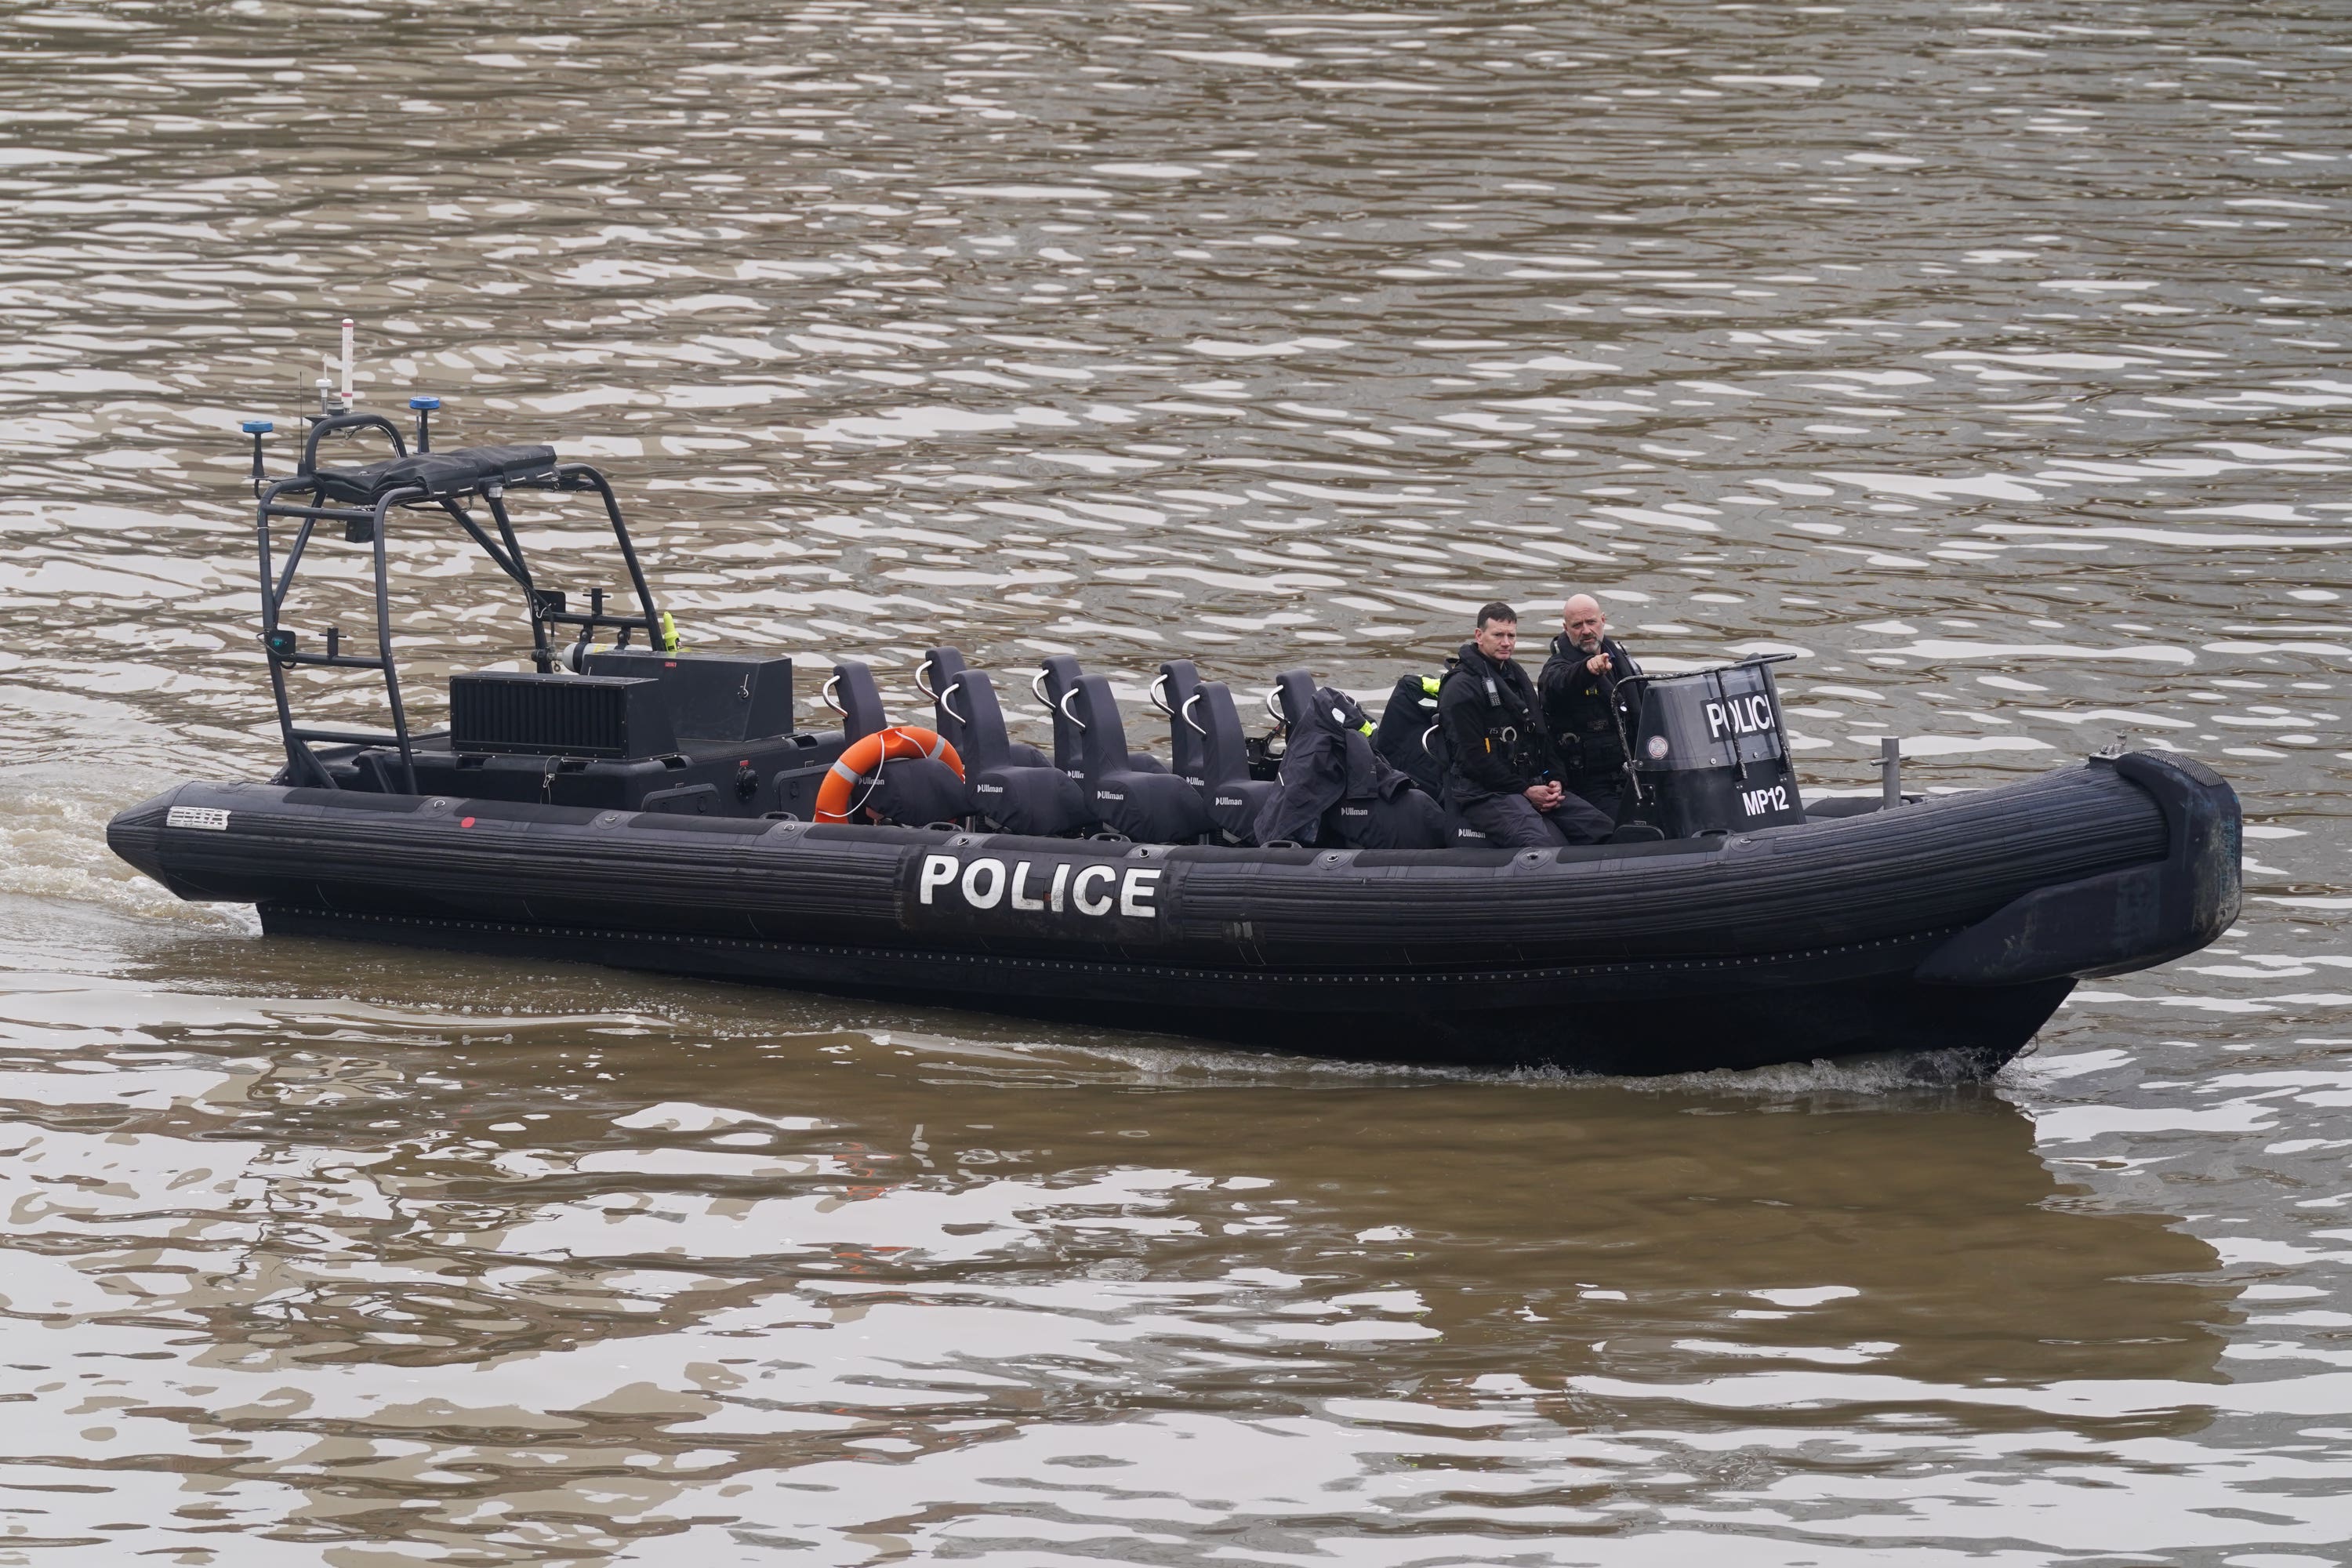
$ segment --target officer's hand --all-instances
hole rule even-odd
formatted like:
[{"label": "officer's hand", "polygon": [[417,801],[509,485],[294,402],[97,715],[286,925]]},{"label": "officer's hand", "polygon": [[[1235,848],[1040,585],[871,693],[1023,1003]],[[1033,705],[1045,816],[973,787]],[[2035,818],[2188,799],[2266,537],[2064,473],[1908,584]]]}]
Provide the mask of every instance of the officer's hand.
[{"label": "officer's hand", "polygon": [[1559,804],[1564,788],[1555,781],[1527,788],[1523,793],[1529,802],[1540,811],[1548,812],[1556,808]]},{"label": "officer's hand", "polygon": [[1595,655],[1587,660],[1585,666],[1589,672],[1597,675],[1608,674],[1612,668],[1612,660],[1605,652]]}]

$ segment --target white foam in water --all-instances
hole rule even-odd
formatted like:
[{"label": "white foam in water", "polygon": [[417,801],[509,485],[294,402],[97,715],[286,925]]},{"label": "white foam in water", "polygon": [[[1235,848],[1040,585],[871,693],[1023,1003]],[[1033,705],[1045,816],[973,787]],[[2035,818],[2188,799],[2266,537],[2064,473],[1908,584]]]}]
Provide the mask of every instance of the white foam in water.
[{"label": "white foam in water", "polygon": [[[105,825],[114,813],[140,798],[122,790],[122,780],[111,772],[92,766],[43,765],[0,769],[0,895],[72,901],[176,925],[223,930],[257,930],[257,922],[248,907],[184,902],[114,857],[104,844]],[[161,789],[170,781],[154,777],[147,782]]]},{"label": "white foam in water", "polygon": [[[1497,1068],[1323,1059],[1189,1041],[1151,1042],[1107,1035],[1089,1041],[1035,1042],[1029,1053],[1079,1054],[1136,1070],[1150,1083],[1171,1084],[1191,1079],[1226,1085],[1361,1080],[1367,1083],[1447,1082],[1511,1089],[1629,1089],[1645,1093],[1718,1095],[1761,1099],[1822,1093],[1888,1094],[1979,1081],[1985,1077],[1980,1060],[1967,1052],[1918,1053],[1892,1051],[1762,1068],[1633,1077],[1533,1067]],[[947,1046],[950,1055],[961,1054],[961,1047]]]}]

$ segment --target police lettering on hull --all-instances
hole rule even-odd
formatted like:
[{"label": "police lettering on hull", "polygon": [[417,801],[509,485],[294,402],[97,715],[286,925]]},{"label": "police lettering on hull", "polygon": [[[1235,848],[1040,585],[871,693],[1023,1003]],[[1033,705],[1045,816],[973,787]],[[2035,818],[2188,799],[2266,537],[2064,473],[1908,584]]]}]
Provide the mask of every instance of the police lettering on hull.
[{"label": "police lettering on hull", "polygon": [[969,850],[911,849],[901,871],[901,922],[907,929],[1072,938],[1122,943],[1167,941],[1175,868],[1168,864],[1050,853],[994,852],[982,847]]}]

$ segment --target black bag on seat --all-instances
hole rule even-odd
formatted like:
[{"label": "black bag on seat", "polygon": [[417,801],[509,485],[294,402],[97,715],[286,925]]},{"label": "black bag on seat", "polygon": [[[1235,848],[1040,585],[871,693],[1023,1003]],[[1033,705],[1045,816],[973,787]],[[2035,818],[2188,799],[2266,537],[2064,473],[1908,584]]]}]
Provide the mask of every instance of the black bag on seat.
[{"label": "black bag on seat", "polygon": [[969,811],[1002,830],[1024,836],[1057,837],[1087,830],[1097,822],[1079,782],[1053,766],[1025,766],[1013,761],[1001,707],[989,675],[969,669],[939,691],[960,710],[967,743],[961,751],[965,766],[965,795]]},{"label": "black bag on seat", "polygon": [[1194,726],[1202,740],[1204,773],[1207,781],[1202,792],[1211,818],[1222,835],[1234,844],[1253,843],[1252,829],[1261,808],[1276,787],[1274,783],[1249,778],[1245,735],[1227,686],[1222,682],[1203,682],[1180,712],[1180,718]]},{"label": "black bag on seat", "polygon": [[1196,841],[1214,827],[1196,787],[1171,773],[1140,773],[1125,765],[1129,755],[1122,722],[1108,680],[1098,676],[1081,677],[1066,700],[1083,738],[1082,757],[1087,792],[1094,810],[1107,826],[1143,843],[1180,843]]},{"label": "black bag on seat", "polygon": [[1307,671],[1291,671],[1279,678],[1277,690],[1288,740],[1276,792],[1262,809],[1255,828],[1260,843],[1279,840],[1371,848],[1440,848],[1449,842],[1444,809],[1376,753],[1366,732],[1373,727],[1360,707],[1349,696],[1331,688],[1316,689]]}]

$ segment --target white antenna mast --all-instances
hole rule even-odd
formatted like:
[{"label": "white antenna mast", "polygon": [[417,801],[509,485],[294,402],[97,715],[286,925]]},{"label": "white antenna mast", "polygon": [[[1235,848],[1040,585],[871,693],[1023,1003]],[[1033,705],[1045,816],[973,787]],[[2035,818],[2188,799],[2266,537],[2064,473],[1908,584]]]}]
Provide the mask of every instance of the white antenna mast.
[{"label": "white antenna mast", "polygon": [[353,377],[354,339],[354,323],[351,318],[341,320],[341,397],[343,412],[349,412],[352,406],[354,398]]}]

